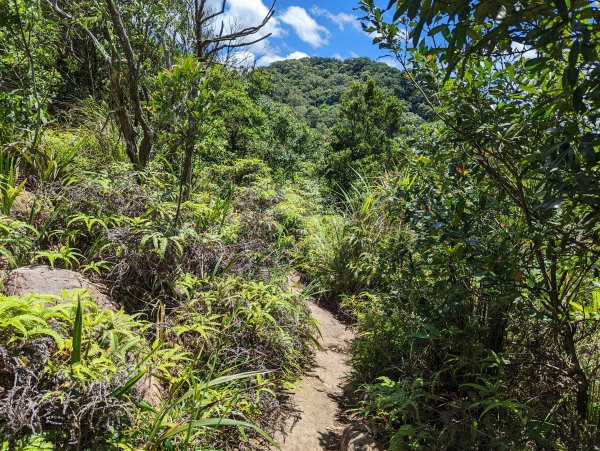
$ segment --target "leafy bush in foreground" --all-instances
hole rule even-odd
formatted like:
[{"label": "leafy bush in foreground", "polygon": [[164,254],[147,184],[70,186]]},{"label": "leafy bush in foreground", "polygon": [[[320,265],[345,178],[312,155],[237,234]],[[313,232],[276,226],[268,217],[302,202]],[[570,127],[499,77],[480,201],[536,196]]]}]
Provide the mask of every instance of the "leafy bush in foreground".
[{"label": "leafy bush in foreground", "polygon": [[[560,327],[566,317],[554,314],[528,289],[540,275],[526,250],[528,237],[522,234],[519,216],[512,214],[510,201],[482,183],[483,176],[474,165],[460,165],[460,172],[440,153],[430,159],[420,152],[406,160],[405,171],[380,178],[380,184],[357,196],[336,241],[330,242],[329,278],[318,279],[328,295],[340,300],[343,311],[356,321],[359,336],[353,346],[353,366],[363,394],[360,411],[389,442],[392,449],[457,446],[463,448],[585,447],[597,438],[597,395],[591,391],[589,420],[582,423],[575,409],[577,389],[570,359],[562,347]],[[589,278],[583,280],[569,309],[570,320],[577,323],[576,350],[589,380],[597,379],[598,348],[593,344],[598,338],[597,282]]]}]

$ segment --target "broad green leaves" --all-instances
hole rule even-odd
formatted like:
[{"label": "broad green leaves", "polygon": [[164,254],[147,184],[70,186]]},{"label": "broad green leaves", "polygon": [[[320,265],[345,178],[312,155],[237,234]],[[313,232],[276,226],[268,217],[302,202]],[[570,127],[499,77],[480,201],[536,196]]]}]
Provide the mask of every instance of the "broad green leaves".
[{"label": "broad green leaves", "polygon": [[[459,76],[465,72],[465,61],[494,58],[504,55],[519,55],[515,48],[522,47],[527,52],[550,58],[549,68],[563,75],[564,81],[560,89],[563,95],[571,98],[576,111],[597,110],[600,99],[600,75],[598,63],[600,59],[600,43],[597,19],[600,12],[596,2],[586,0],[560,1],[550,2],[539,0],[524,3],[514,0],[501,3],[491,0],[472,2],[465,0],[456,0],[445,2],[407,0],[389,3],[387,8],[395,12],[391,24],[387,15],[372,1],[361,1],[360,9],[367,14],[363,19],[367,26],[379,32],[378,44],[398,55],[403,52],[402,33],[408,27],[413,47],[439,60],[450,76],[457,67]],[[423,31],[427,31],[427,37],[423,38]]]},{"label": "broad green leaves", "polygon": [[[598,216],[600,211],[600,138],[598,134],[600,103],[600,51],[599,4],[585,0],[479,1],[456,0],[444,2],[402,0],[386,4],[394,16],[370,0],[364,0],[360,7],[366,14],[362,21],[380,33],[378,44],[396,56],[407,68],[409,76],[424,93],[429,88],[428,98],[442,124],[443,145],[451,149],[442,155],[455,165],[455,172],[468,182],[476,176],[479,191],[497,190],[497,202],[488,202],[480,208],[483,215],[496,211],[498,240],[506,248],[496,250],[490,241],[488,250],[453,242],[480,229],[486,225],[458,201],[474,202],[475,189],[445,193],[445,182],[431,210],[439,216],[428,230],[418,229],[419,242],[427,242],[430,247],[422,255],[433,258],[431,272],[442,272],[445,264],[457,273],[450,280],[462,279],[478,295],[503,279],[502,290],[509,296],[503,300],[500,293],[483,297],[474,306],[485,305],[490,322],[488,347],[500,356],[506,339],[522,333],[508,324],[528,321],[529,312],[535,312],[532,329],[549,327],[547,333],[557,345],[555,352],[560,366],[568,367],[569,408],[576,411],[582,424],[589,420],[590,409],[596,402],[589,384],[598,377],[598,367],[590,363],[598,358],[597,350],[591,351],[585,344],[589,337],[597,337],[600,322],[594,313],[596,297],[590,296],[588,286],[600,257]],[[471,353],[477,349],[470,337],[459,335],[467,323],[443,329],[458,346],[466,346]],[[445,313],[458,315],[466,294],[453,298]],[[488,415],[503,404],[492,403],[483,408]],[[547,357],[532,353],[530,359],[544,361]],[[468,318],[476,325],[480,320],[477,314]],[[505,374],[493,374],[499,378],[511,376],[510,370]],[[450,302],[452,292],[441,295]],[[539,432],[534,431],[540,443],[544,443]],[[452,285],[443,279],[439,286]]]}]

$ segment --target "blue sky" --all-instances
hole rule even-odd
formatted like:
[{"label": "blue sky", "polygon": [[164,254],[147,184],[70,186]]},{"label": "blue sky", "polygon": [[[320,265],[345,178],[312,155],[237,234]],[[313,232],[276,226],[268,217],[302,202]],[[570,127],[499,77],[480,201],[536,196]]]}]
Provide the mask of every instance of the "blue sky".
[{"label": "blue sky", "polygon": [[[386,54],[371,43],[373,39],[363,31],[357,19],[362,11],[353,10],[358,4],[358,0],[277,0],[275,15],[262,32],[273,34],[268,40],[249,48],[241,57],[251,60],[258,59],[258,65],[266,65],[273,61],[310,56],[345,58],[364,56],[376,59]],[[248,26],[255,25],[261,21],[271,4],[269,0],[227,0],[228,7],[225,19],[227,23]],[[380,60],[395,67],[396,63],[392,58],[384,58]]]},{"label": "blue sky", "polygon": [[[239,65],[267,65],[275,61],[315,56],[345,59],[353,57],[364,56],[383,62],[393,67],[400,68],[400,63],[372,44],[372,37],[363,31],[358,20],[362,12],[355,10],[360,0],[276,0],[276,14],[257,36],[247,38],[251,41],[258,36],[270,34],[269,39],[248,47],[235,55]],[[227,31],[246,27],[257,26],[268,13],[273,0],[226,0],[227,9],[225,14],[219,16],[219,23],[214,25],[218,28],[223,23]],[[221,8],[223,0],[207,0],[214,11]],[[530,58],[536,55],[534,51],[524,53],[521,57]],[[386,0],[376,0],[377,5],[385,6],[390,2]],[[513,48],[523,50],[522,44],[514,43]]]}]

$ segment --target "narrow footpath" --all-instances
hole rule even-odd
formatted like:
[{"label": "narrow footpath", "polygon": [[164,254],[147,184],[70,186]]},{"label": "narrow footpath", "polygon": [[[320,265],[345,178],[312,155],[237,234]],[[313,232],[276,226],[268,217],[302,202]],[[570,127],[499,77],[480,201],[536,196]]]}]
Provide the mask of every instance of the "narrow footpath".
[{"label": "narrow footpath", "polygon": [[308,305],[313,316],[318,323],[321,334],[320,344],[322,348],[316,350],[314,367],[302,377],[292,397],[294,403],[298,410],[298,415],[289,419],[285,426],[285,433],[277,434],[275,438],[281,445],[283,451],[306,451],[339,450],[343,426],[343,411],[340,403],[344,398],[344,387],[350,368],[346,362],[349,356],[346,351],[353,336],[352,332],[348,329],[330,313],[309,300]]}]

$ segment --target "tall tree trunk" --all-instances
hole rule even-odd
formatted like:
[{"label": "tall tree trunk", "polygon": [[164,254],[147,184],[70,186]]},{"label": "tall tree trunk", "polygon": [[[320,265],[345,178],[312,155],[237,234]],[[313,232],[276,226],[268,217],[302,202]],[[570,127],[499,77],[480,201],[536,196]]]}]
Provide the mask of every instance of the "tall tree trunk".
[{"label": "tall tree trunk", "polygon": [[193,112],[190,112],[188,116],[188,138],[186,143],[183,169],[182,174],[183,194],[182,196],[184,201],[189,200],[191,191],[193,168],[193,158],[195,146],[196,136],[198,125],[196,120],[194,117]]},{"label": "tall tree trunk", "polygon": [[569,361],[572,367],[569,372],[576,385],[576,409],[578,414],[582,421],[587,420],[588,414],[590,382],[581,364],[575,344],[575,325],[571,323],[567,323],[564,327],[564,347],[567,353]]},{"label": "tall tree trunk", "polygon": [[19,31],[30,70],[32,82],[32,92],[36,105],[36,117],[34,127],[34,135],[30,147],[33,152],[37,147],[41,138],[42,122],[43,122],[42,118],[43,112],[38,87],[35,63],[30,44],[30,37],[31,33],[29,33],[29,38],[27,37],[21,17],[19,9],[19,5],[16,0],[13,1]]},{"label": "tall tree trunk", "polygon": [[[149,161],[154,139],[154,133],[149,125],[142,108],[140,96],[139,73],[139,66],[125,28],[119,11],[112,0],[105,0],[110,13],[112,23],[124,53],[127,62],[128,74],[129,96],[133,108],[135,123],[141,127],[142,131],[142,140],[138,145],[135,139],[135,131],[127,130],[126,141],[131,148],[131,151],[137,153],[133,162],[139,170],[146,167]],[[128,140],[134,137],[135,146]],[[123,114],[129,116],[125,110]],[[131,125],[130,119],[128,124]]]},{"label": "tall tree trunk", "polygon": [[132,164],[139,168],[137,137],[137,133],[127,110],[126,93],[124,92],[121,78],[120,63],[118,55],[113,54],[113,59],[110,65],[110,72],[111,94],[114,103],[114,107],[119,128],[125,142],[125,146],[127,155]]}]

